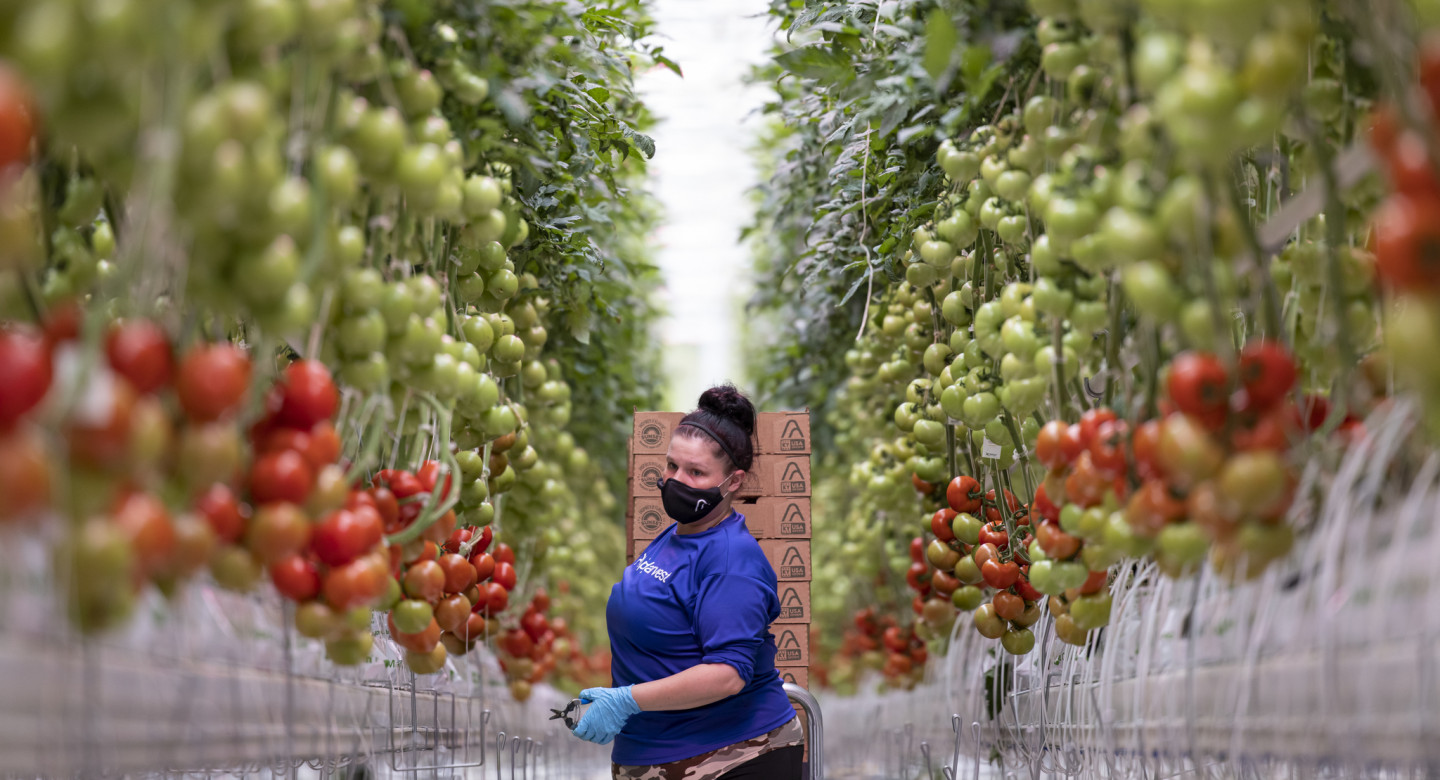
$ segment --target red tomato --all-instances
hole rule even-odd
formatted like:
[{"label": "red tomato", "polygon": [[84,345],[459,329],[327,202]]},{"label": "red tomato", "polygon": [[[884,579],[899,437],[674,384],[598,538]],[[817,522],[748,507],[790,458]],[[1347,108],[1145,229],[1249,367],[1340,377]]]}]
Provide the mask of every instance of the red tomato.
[{"label": "red tomato", "polygon": [[24,81],[17,72],[8,66],[0,65],[0,170],[16,164],[26,165],[30,158],[32,140],[35,134],[36,117],[33,99]]},{"label": "red tomato", "polygon": [[445,594],[445,573],[437,561],[428,559],[417,561],[408,566],[401,581],[405,595],[432,603],[438,602]]},{"label": "red tomato", "polygon": [[513,564],[501,562],[497,562],[491,576],[493,582],[502,586],[508,591],[515,588],[517,576]]},{"label": "red tomato", "polygon": [[314,473],[306,459],[295,451],[283,451],[262,455],[252,466],[250,477],[251,498],[258,504],[281,502],[301,504],[307,499],[314,484]]},{"label": "red tomato", "polygon": [[[459,636],[468,642],[483,638],[487,635],[487,625],[484,616],[474,611],[468,617],[466,623],[461,632],[455,632]],[[483,609],[484,604],[477,604],[476,607]]]},{"label": "red tomato", "polygon": [[457,554],[446,554],[439,557],[438,562],[444,573],[444,589],[447,594],[461,593],[477,583],[476,568],[464,557]]},{"label": "red tomato", "polygon": [[315,565],[301,555],[292,555],[273,563],[269,569],[272,582],[281,595],[295,602],[304,602],[315,598],[321,591],[321,577]]},{"label": "red tomato", "polygon": [[[0,329],[0,387],[5,389],[0,395],[0,432],[8,430],[24,415],[32,410],[45,396],[52,381],[52,365],[50,352],[43,340],[31,330],[11,329]],[[0,100],[3,100],[4,77],[0,74]]]},{"label": "red tomato", "polygon": [[382,519],[383,525],[387,528],[398,523],[399,513],[398,499],[388,487],[374,487],[367,491]]},{"label": "red tomato", "polygon": [[124,379],[116,378],[111,387],[107,409],[95,409],[96,413],[83,421],[76,420],[69,425],[66,432],[71,456],[74,460],[87,465],[103,468],[119,466],[129,456],[133,415],[136,398],[134,391]]},{"label": "red tomato", "polygon": [[1016,593],[1026,602],[1033,603],[1041,600],[1046,597],[1035,589],[1028,580],[1028,567],[1024,567],[1022,571],[1022,575],[1016,582],[1014,586]]},{"label": "red tomato", "polygon": [[106,351],[109,364],[115,372],[126,379],[136,391],[142,394],[152,393],[170,384],[174,369],[172,352],[167,336],[159,326],[147,320],[137,319],[118,324],[111,328],[107,336]]},{"label": "red tomato", "polygon": [[1077,538],[1063,531],[1054,523],[1046,522],[1039,524],[1035,532],[1035,537],[1044,553],[1052,559],[1059,561],[1068,560],[1080,551],[1081,541]]},{"label": "red tomato", "polygon": [[1081,428],[1078,424],[1072,424],[1067,426],[1061,437],[1060,444],[1066,463],[1073,463],[1087,447]]},{"label": "red tomato", "polygon": [[[472,556],[477,553],[482,553],[488,550],[493,540],[493,530],[491,526],[487,525],[478,531],[480,537],[479,541],[474,544],[471,550]],[[564,585],[562,581],[562,593],[564,590]]]},{"label": "red tomato", "polygon": [[1117,419],[1116,414],[1110,409],[1101,407],[1085,411],[1082,415],[1079,424],[1081,441],[1086,448],[1090,447],[1103,424]]},{"label": "red tomato", "polygon": [[1034,499],[1031,506],[1031,512],[1043,520],[1054,522],[1059,521],[1060,507],[1050,500],[1045,486],[1043,483],[1036,488]]},{"label": "red tomato", "polygon": [[432,652],[439,642],[441,631],[437,621],[433,618],[423,631],[411,634],[400,632],[395,627],[392,619],[388,619],[391,635],[395,642],[403,648],[413,652],[423,654]]},{"label": "red tomato", "polygon": [[286,367],[281,383],[281,402],[276,421],[285,426],[308,430],[318,423],[331,419],[339,407],[339,395],[328,368],[321,361],[307,360],[298,360]]},{"label": "red tomato", "polygon": [[1406,131],[1397,136],[1384,158],[1385,166],[1395,192],[1410,196],[1440,197],[1440,185],[1435,178],[1426,143],[1418,134]]},{"label": "red tomato", "polygon": [[1213,430],[1224,422],[1228,404],[1228,376],[1224,367],[1214,355],[1191,351],[1176,356],[1172,362],[1167,386],[1168,394],[1179,410],[1196,417]]},{"label": "red tomato", "polygon": [[1158,454],[1161,426],[1160,420],[1148,420],[1140,425],[1132,436],[1131,445],[1137,473],[1142,479],[1161,478],[1164,474],[1159,462]]},{"label": "red tomato", "polygon": [[473,528],[469,527],[461,527],[454,530],[449,537],[441,547],[442,551],[448,553],[458,553],[460,547],[470,541],[474,534]]},{"label": "red tomato", "polygon": [[476,553],[472,553],[470,561],[476,570],[477,576],[477,581],[482,582],[491,577],[496,567],[495,561],[492,555],[482,552]]},{"label": "red tomato", "polygon": [[497,583],[491,582],[486,584],[480,590],[485,597],[484,608],[492,616],[504,611],[508,605],[509,591]]},{"label": "red tomato", "polygon": [[[307,432],[291,428],[274,427],[267,430],[255,438],[257,454],[265,454],[292,451],[305,456],[307,451],[311,447],[310,437]],[[312,469],[318,472],[320,468],[311,462]]]},{"label": "red tomato", "polygon": [[948,508],[942,508],[932,515],[930,527],[933,534],[942,542],[950,542],[956,540],[951,525],[958,513]]},{"label": "red tomato", "polygon": [[1387,103],[1378,105],[1369,117],[1368,124],[1366,130],[1368,140],[1373,149],[1382,156],[1388,157],[1396,145],[1403,129],[1403,125],[1397,111],[1393,105]]},{"label": "red tomato", "polygon": [[1106,476],[1115,476],[1124,473],[1127,467],[1128,423],[1122,420],[1111,420],[1100,424],[1090,442],[1089,451],[1092,463],[1096,469]]},{"label": "red tomato", "polygon": [[537,611],[541,613],[548,611],[551,601],[546,589],[542,586],[537,588],[532,598],[532,607]]},{"label": "red tomato", "polygon": [[1098,592],[1104,588],[1107,582],[1107,571],[1091,571],[1086,581],[1080,586],[1079,591],[1082,595],[1090,595]]},{"label": "red tomato", "polygon": [[932,575],[931,582],[931,586],[934,591],[941,596],[948,597],[963,584],[957,578],[948,572],[941,570],[936,572]]},{"label": "red tomato", "polygon": [[317,471],[325,465],[338,462],[342,451],[342,441],[333,423],[327,419],[318,423],[309,431],[310,445],[305,454],[312,465]]},{"label": "red tomato", "polygon": [[176,536],[173,523],[165,506],[158,498],[148,493],[134,492],[122,500],[112,520],[130,542],[141,571],[147,575],[153,575],[164,571],[175,548]]},{"label": "red tomato", "polygon": [[52,348],[63,342],[79,340],[83,313],[76,299],[71,298],[54,305],[45,313],[41,325],[46,342]]},{"label": "red tomato", "polygon": [[1407,291],[1433,291],[1440,287],[1440,198],[1425,195],[1415,196],[1393,195],[1374,213],[1372,238],[1378,275],[1392,289]]},{"label": "red tomato", "polygon": [[387,470],[379,471],[375,476],[373,484],[378,487],[383,486],[388,487],[398,501],[414,496],[425,491],[422,484],[415,475],[403,470]]},{"label": "red tomato", "polygon": [[1006,620],[1016,620],[1023,615],[1025,608],[1024,598],[1014,593],[1002,590],[996,593],[992,600],[996,615]]},{"label": "red tomato", "polygon": [[502,563],[515,564],[516,560],[514,551],[508,544],[501,542],[496,545],[493,554],[497,564]]},{"label": "red tomato", "polygon": [[388,576],[384,564],[373,558],[366,556],[340,567],[333,568],[324,575],[322,589],[325,601],[336,610],[346,610],[374,603],[384,592],[387,587]]},{"label": "red tomato", "polygon": [[1246,345],[1239,355],[1239,373],[1241,382],[1251,402],[1260,411],[1266,410],[1284,398],[1294,385],[1297,377],[1297,368],[1293,358],[1285,347],[1273,341],[1255,340]]},{"label": "red tomato", "polygon": [[6,437],[0,437],[0,521],[18,517],[45,506],[50,499],[51,479],[49,461],[40,437],[18,432]]},{"label": "red tomato", "polygon": [[310,549],[320,561],[328,566],[340,566],[350,563],[375,547],[384,536],[378,513],[367,507],[360,507],[355,510],[339,510],[328,513],[316,524],[310,542]]},{"label": "red tomato", "polygon": [[216,482],[197,499],[195,508],[206,520],[221,541],[228,544],[235,544],[243,537],[250,508],[241,504],[229,487]]},{"label": "red tomato", "polygon": [[299,507],[288,503],[272,503],[260,507],[255,513],[247,531],[246,542],[250,550],[265,564],[299,553],[306,548],[310,540],[311,530],[309,519]]},{"label": "red tomato", "polygon": [[472,605],[464,595],[452,595],[442,599],[434,608],[434,619],[441,629],[458,635],[464,631],[471,614]]},{"label": "red tomato", "polygon": [[1149,538],[1157,536],[1165,526],[1181,519],[1185,516],[1186,508],[1184,503],[1171,495],[1168,486],[1162,481],[1153,479],[1145,481],[1130,499],[1126,507],[1126,519],[1137,534]]},{"label": "red tomato", "polygon": [[530,638],[538,643],[541,639],[550,629],[548,620],[541,614],[537,612],[529,612],[522,617],[521,626],[524,631]]},{"label": "red tomato", "polygon": [[[425,492],[434,492],[440,475],[441,465],[438,461],[429,460],[424,462],[416,474]],[[454,479],[447,472],[441,498],[448,498]]]},{"label": "red tomato", "polygon": [[920,562],[913,562],[907,571],[906,576],[907,583],[913,590],[920,591],[926,591],[929,587],[930,568],[926,563]]},{"label": "red tomato", "polygon": [[946,496],[950,509],[957,513],[978,513],[981,505],[981,495],[980,484],[971,476],[958,476],[949,483],[946,490]]},{"label": "red tomato", "polygon": [[517,658],[528,657],[534,647],[534,642],[526,632],[517,628],[508,630],[501,638],[499,644],[501,649],[508,654]]},{"label": "red tomato", "polygon": [[1002,522],[991,522],[982,526],[979,536],[979,544],[983,545],[988,544],[994,545],[998,549],[1004,549],[1008,547],[1009,541],[1009,536]]},{"label": "red tomato", "polygon": [[891,626],[886,628],[882,636],[882,642],[885,648],[893,652],[899,653],[907,651],[909,646],[908,639],[902,630],[897,626]]},{"label": "red tomato", "polygon": [[928,495],[935,490],[935,485],[922,479],[916,474],[912,473],[911,479],[913,488],[923,495]]},{"label": "red tomato", "polygon": [[238,348],[228,343],[199,345],[191,349],[180,362],[175,382],[177,394],[182,408],[190,419],[201,422],[216,420],[237,410],[247,395],[251,372],[251,366],[248,356]]},{"label": "red tomato", "polygon": [[[995,491],[992,489],[986,493],[984,502],[986,506],[986,519],[990,522],[999,522],[1003,520],[996,498]],[[1006,490],[1005,494],[1008,510],[1013,517],[1022,507],[1021,503],[1010,491]],[[1016,517],[1014,521],[1018,524],[1028,523],[1028,518]]]},{"label": "red tomato", "polygon": [[981,568],[981,575],[985,583],[991,587],[1000,590],[1010,587],[1018,581],[1020,572],[1018,564],[1013,561],[1003,562],[996,557],[986,561]]},{"label": "red tomato", "polygon": [[1040,430],[1038,434],[1035,449],[1036,458],[1048,468],[1054,469],[1071,462],[1062,445],[1068,427],[1063,421],[1053,420],[1046,423]]}]

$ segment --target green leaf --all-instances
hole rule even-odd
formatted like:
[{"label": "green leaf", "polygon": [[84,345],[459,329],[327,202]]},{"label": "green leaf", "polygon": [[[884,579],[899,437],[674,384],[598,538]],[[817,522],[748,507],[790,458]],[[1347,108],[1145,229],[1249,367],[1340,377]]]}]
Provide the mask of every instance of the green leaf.
[{"label": "green leaf", "polygon": [[622,130],[624,136],[648,159],[653,158],[656,151],[656,147],[653,139],[649,136],[639,133],[628,127]]},{"label": "green leaf", "polygon": [[959,41],[958,32],[950,16],[943,9],[935,8],[927,17],[925,31],[925,45],[922,65],[932,79],[938,80],[948,67],[951,61],[953,51]]},{"label": "green leaf", "polygon": [[590,341],[590,336],[592,320],[589,310],[583,306],[570,309],[566,315],[566,323],[571,334],[579,343],[588,345]]},{"label": "green leaf", "polygon": [[830,49],[819,46],[807,46],[785,52],[775,57],[775,62],[788,72],[803,78],[810,78],[833,85],[842,85],[850,83],[855,77],[852,63],[849,58]]},{"label": "green leaf", "polygon": [[610,91],[602,87],[593,87],[585,92],[598,103],[604,104],[610,99]]}]

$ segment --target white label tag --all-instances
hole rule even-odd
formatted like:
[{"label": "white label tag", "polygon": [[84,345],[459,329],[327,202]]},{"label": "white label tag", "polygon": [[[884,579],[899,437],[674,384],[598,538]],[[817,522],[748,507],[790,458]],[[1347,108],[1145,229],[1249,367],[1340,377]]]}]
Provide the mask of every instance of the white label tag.
[{"label": "white label tag", "polygon": [[997,460],[1001,457],[1002,451],[1001,445],[992,441],[986,435],[983,440],[981,453],[983,458],[988,459]]}]

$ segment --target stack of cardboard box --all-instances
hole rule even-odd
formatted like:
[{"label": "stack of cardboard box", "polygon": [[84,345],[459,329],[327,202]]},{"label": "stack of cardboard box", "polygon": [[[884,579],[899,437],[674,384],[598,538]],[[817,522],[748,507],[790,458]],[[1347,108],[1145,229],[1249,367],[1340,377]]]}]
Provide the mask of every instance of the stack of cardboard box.
[{"label": "stack of cardboard box", "polygon": [[[777,575],[781,615],[771,627],[777,646],[776,664],[784,680],[808,688],[811,559],[810,554],[811,520],[810,429],[808,412],[760,413],[754,442],[755,462],[739,492],[733,508],[745,517],[747,527],[759,542]],[[627,521],[627,556],[630,563],[673,522],[664,512],[657,482],[663,475],[670,438],[683,413],[636,412],[630,448],[631,454]]]}]

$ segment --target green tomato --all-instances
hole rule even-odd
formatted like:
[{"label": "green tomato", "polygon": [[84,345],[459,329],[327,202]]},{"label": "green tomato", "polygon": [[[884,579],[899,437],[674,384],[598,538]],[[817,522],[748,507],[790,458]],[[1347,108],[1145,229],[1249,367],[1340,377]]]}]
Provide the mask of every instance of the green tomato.
[{"label": "green tomato", "polygon": [[1001,406],[998,398],[991,392],[980,392],[965,399],[962,406],[963,418],[966,423],[973,428],[982,427],[993,419],[999,414]]},{"label": "green tomato", "polygon": [[425,601],[411,598],[400,601],[394,608],[391,614],[396,629],[402,633],[413,634],[423,631],[430,623],[433,617],[433,611],[431,605]]},{"label": "green tomato", "polygon": [[1082,301],[1076,303],[1072,308],[1069,320],[1071,326],[1074,330],[1087,335],[1093,334],[1106,326],[1109,312],[1106,304],[1096,301]]},{"label": "green tomato", "polygon": [[933,376],[938,376],[945,367],[951,354],[951,348],[945,343],[932,343],[924,352],[922,362],[928,372]]},{"label": "green tomato", "polygon": [[951,595],[952,604],[958,609],[965,611],[973,611],[984,603],[984,593],[980,588],[973,585],[966,585],[955,590]]},{"label": "green tomato", "polygon": [[1055,248],[1048,235],[1040,235],[1032,243],[1030,249],[1030,261],[1035,273],[1039,277],[1060,275],[1063,271],[1060,252]]},{"label": "green tomato", "polygon": [[1006,350],[1022,360],[1029,361],[1039,348],[1040,342],[1033,326],[1016,315],[1005,320],[1000,330],[1001,342]]},{"label": "green tomato", "polygon": [[1070,606],[1070,614],[1077,628],[1087,631],[1099,628],[1108,624],[1110,616],[1112,601],[1109,591],[1078,597]]},{"label": "green tomato", "polygon": [[1138,262],[1124,269],[1121,273],[1122,285],[1126,294],[1140,313],[1162,323],[1170,321],[1178,315],[1184,302],[1182,291],[1162,264],[1147,260]]},{"label": "green tomato", "polygon": [[963,405],[967,395],[959,385],[949,385],[942,391],[940,401],[942,410],[949,419],[964,420]]},{"label": "green tomato", "polygon": [[1108,518],[1104,533],[1104,542],[1106,546],[1111,548],[1125,557],[1141,557],[1149,553],[1153,547],[1153,541],[1137,535],[1126,519],[1122,512],[1114,512]]},{"label": "green tomato", "polygon": [[1062,288],[1049,277],[1041,276],[1035,283],[1031,297],[1035,310],[1053,317],[1064,318],[1069,312],[1074,300],[1074,294]]},{"label": "green tomato", "polygon": [[952,531],[958,540],[970,545],[977,544],[983,523],[971,513],[959,513],[952,521],[951,525]]},{"label": "green tomato", "polygon": [[[1047,344],[1036,352],[1033,362],[1034,369],[1037,374],[1048,381],[1053,377],[1054,367],[1057,355],[1055,347]],[[1074,379],[1078,374],[1080,366],[1080,361],[1074,350],[1063,346],[1059,355],[1063,358],[1062,370],[1063,374],[1062,381],[1068,382]]]},{"label": "green tomato", "polygon": [[337,345],[342,355],[359,357],[383,350],[386,342],[386,329],[384,319],[378,311],[369,311],[345,319],[340,323],[337,334]]},{"label": "green tomato", "polygon": [[1060,586],[1054,570],[1056,565],[1052,560],[1035,560],[1032,553],[1032,562],[1030,566],[1029,579],[1031,586],[1044,595],[1055,596],[1064,592],[1065,588]]},{"label": "green tomato", "polygon": [[1178,570],[1187,571],[1198,567],[1205,559],[1210,547],[1210,541],[1202,528],[1193,522],[1184,522],[1169,524],[1161,530],[1156,540],[1156,555],[1164,558]]},{"label": "green tomato", "polygon": [[339,376],[342,383],[365,392],[377,392],[389,387],[390,375],[387,359],[383,353],[375,352],[358,360],[348,361],[342,364]]},{"label": "green tomato", "polygon": [[1051,96],[1040,94],[1031,98],[1026,104],[1023,110],[1022,121],[1026,132],[1032,136],[1039,137],[1057,120],[1060,108],[1059,102]]}]

